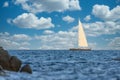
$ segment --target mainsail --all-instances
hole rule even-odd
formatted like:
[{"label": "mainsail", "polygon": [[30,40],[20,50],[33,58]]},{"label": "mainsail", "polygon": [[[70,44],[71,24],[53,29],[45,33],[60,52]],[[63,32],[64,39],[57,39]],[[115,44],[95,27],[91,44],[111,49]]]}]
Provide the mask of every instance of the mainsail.
[{"label": "mainsail", "polygon": [[78,51],[91,51],[91,48],[88,47],[88,45],[85,34],[84,30],[82,26],[82,24],[79,19],[78,30],[78,48],[70,48],[70,50],[76,51],[80,50]]},{"label": "mainsail", "polygon": [[85,34],[84,30],[80,21],[79,19],[78,30],[78,46],[81,47],[88,47],[88,45]]}]

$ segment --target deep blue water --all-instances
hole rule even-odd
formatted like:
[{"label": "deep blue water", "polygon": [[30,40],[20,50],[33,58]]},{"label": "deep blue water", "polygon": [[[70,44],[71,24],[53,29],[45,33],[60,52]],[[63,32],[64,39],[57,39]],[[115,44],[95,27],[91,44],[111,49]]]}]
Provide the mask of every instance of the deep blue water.
[{"label": "deep blue water", "polygon": [[104,50],[105,51],[100,50],[92,51],[77,51],[59,50],[25,50],[13,50],[8,52],[10,53],[10,54],[17,57],[22,60],[23,64],[30,64],[31,68],[32,66],[33,74],[21,73],[11,72],[7,72],[8,74],[8,76],[4,77],[0,77],[0,80],[120,80],[120,61],[116,61],[112,59],[118,57],[120,58],[120,51]]}]

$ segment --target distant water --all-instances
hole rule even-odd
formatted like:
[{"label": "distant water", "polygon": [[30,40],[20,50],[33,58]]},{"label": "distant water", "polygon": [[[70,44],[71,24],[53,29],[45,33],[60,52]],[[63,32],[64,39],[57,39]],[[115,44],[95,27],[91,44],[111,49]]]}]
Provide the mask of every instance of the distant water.
[{"label": "distant water", "polygon": [[22,50],[18,50],[14,51],[9,51],[10,54],[16,56],[23,61],[23,64],[30,64],[31,68],[32,66],[33,74],[21,73],[11,72],[7,72],[7,75],[9,76],[3,77],[0,76],[0,80],[120,80],[120,61],[115,61],[111,59],[113,58],[120,57],[120,51],[98,51],[100,50],[94,51],[77,51],[59,50],[37,50],[39,51],[32,50],[28,51]]}]

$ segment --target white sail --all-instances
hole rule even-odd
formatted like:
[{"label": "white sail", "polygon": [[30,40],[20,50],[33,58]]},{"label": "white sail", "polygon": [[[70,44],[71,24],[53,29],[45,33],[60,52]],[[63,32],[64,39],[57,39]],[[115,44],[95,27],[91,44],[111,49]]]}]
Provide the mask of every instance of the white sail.
[{"label": "white sail", "polygon": [[81,47],[88,47],[88,45],[85,34],[84,30],[82,26],[82,24],[79,19],[78,30],[78,46]]}]

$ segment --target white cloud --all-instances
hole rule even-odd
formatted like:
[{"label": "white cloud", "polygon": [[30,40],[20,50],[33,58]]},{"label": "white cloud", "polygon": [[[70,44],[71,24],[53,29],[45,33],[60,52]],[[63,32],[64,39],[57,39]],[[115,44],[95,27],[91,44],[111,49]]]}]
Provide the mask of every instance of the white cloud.
[{"label": "white cloud", "polygon": [[112,39],[108,45],[109,48],[113,50],[116,49],[116,50],[120,50],[120,37],[116,37]]},{"label": "white cloud", "polygon": [[31,37],[27,36],[29,35],[21,34],[15,34],[11,37],[15,40],[20,41],[27,41],[31,40]]},{"label": "white cloud", "polygon": [[76,46],[77,45],[76,41],[77,43],[77,39],[76,32],[64,31],[60,31],[58,32],[53,34],[45,35],[40,35],[42,36],[37,35],[34,37],[40,41],[40,49],[68,49]]},{"label": "white cloud", "polygon": [[87,21],[91,20],[91,16],[89,15],[88,15],[83,19],[86,21]]},{"label": "white cloud", "polygon": [[20,47],[19,50],[30,50],[30,48],[26,47]]},{"label": "white cloud", "polygon": [[69,9],[72,10],[81,10],[80,6],[79,5],[79,0],[69,0]]},{"label": "white cloud", "polygon": [[[109,35],[113,34],[120,33],[120,26],[119,22],[109,21],[104,22],[98,21],[97,21],[93,23],[84,23],[82,24],[84,29],[87,36],[94,36],[107,35],[105,34]],[[77,32],[78,27],[76,26],[71,29],[69,30],[72,31],[76,31]]]},{"label": "white cloud", "polygon": [[24,13],[16,17],[13,21],[14,24],[22,28],[27,28],[40,29],[45,29],[49,28],[54,27],[54,23],[53,25],[52,22],[50,21],[52,21],[50,17],[48,18],[41,17],[41,18],[36,17],[34,14],[30,13]]},{"label": "white cloud", "polygon": [[31,44],[28,42],[21,42],[21,45],[24,46],[29,46]]},{"label": "white cloud", "polygon": [[106,20],[109,21],[115,21],[120,20],[120,6],[117,6],[111,10],[110,11],[110,7],[105,5],[99,5],[97,4],[93,6],[93,10],[92,11],[93,15],[95,15],[97,17],[102,19],[106,21]]},{"label": "white cloud", "polygon": [[15,0],[15,4],[18,5],[20,4],[24,10],[28,10],[26,11],[34,13],[43,12],[51,12],[56,11],[60,12],[68,10],[81,10],[80,6],[79,5],[79,0]]},{"label": "white cloud", "polygon": [[64,17],[63,16],[63,20],[69,23],[74,22],[75,19],[72,17],[68,15]]},{"label": "white cloud", "polygon": [[6,1],[5,3],[4,1],[3,7],[8,7],[9,5],[10,4]]},{"label": "white cloud", "polygon": [[46,30],[42,33],[47,34],[53,34],[55,32],[51,30]]},{"label": "white cloud", "polygon": [[7,23],[11,24],[12,23],[12,19],[8,18],[7,21]]},{"label": "white cloud", "polygon": [[87,23],[83,24],[85,28],[88,35],[91,36],[97,36],[107,34],[114,34],[118,32],[119,32],[120,28],[120,25],[116,24],[117,23],[110,21],[106,21],[108,22],[101,22],[89,23],[85,24]]},{"label": "white cloud", "polygon": [[27,47],[31,44],[27,41],[31,39],[28,35],[23,34],[19,34],[11,35],[7,32],[3,32],[5,33],[0,33],[0,46],[4,47],[6,49],[20,49],[18,48],[25,46],[23,47]]},{"label": "white cloud", "polygon": [[11,35],[7,32],[3,32],[5,33],[0,33],[0,37],[3,36],[1,37],[5,36],[7,36]]},{"label": "white cloud", "polygon": [[[77,32],[75,31],[71,31],[73,30],[69,31],[71,30],[67,31],[60,31],[53,34],[43,35],[36,35],[35,38],[36,39],[40,42],[39,45],[40,43],[40,48],[38,49],[67,49],[67,50],[71,48],[78,48],[77,41],[78,43],[77,38],[78,40],[77,36]],[[95,43],[88,43],[89,45],[89,47],[93,48],[91,49],[96,49],[96,45],[98,44]]]},{"label": "white cloud", "polygon": [[1,46],[6,49],[17,49],[20,44],[16,42],[12,41],[8,39],[0,39],[0,46]]}]

